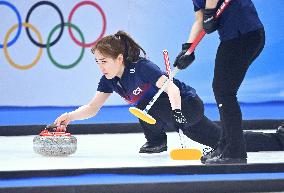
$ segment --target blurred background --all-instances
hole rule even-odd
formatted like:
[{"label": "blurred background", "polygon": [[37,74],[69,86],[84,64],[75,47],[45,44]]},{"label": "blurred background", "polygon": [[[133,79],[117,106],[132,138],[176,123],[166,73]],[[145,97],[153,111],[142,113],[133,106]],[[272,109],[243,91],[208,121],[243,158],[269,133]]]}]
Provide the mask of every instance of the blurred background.
[{"label": "blurred background", "polygon": [[[191,26],[194,20],[194,14],[191,0],[158,0],[152,1],[122,0],[116,1],[106,0],[86,1],[70,0],[66,1],[58,0],[51,1],[47,4],[32,0],[20,1],[13,0],[0,2],[0,125],[45,124],[52,122],[57,116],[66,111],[72,110],[79,106],[87,103],[95,93],[101,75],[89,48],[102,36],[112,34],[119,30],[123,30],[129,33],[146,51],[150,60],[157,64],[161,69],[165,69],[162,52],[164,48],[168,50],[171,64],[181,48],[181,44],[187,41]],[[266,30],[266,44],[262,53],[253,64],[249,70],[240,90],[238,97],[241,102],[244,119],[284,119],[284,83],[283,79],[284,69],[284,36],[280,33],[284,30],[283,13],[284,1],[280,0],[269,1],[259,0],[254,2]],[[211,119],[218,120],[218,115],[211,86],[213,75],[215,53],[219,42],[218,34],[214,33],[205,37],[196,49],[196,60],[192,66],[176,75],[179,79],[194,87],[206,104],[206,113]],[[113,94],[97,117],[82,122],[80,123],[90,123],[137,122],[137,119],[128,112],[128,106],[117,94]],[[28,28],[21,25],[28,20]],[[57,24],[66,23],[63,29]],[[41,35],[43,45],[38,45],[40,39]],[[72,24],[69,29],[68,23]]]}]

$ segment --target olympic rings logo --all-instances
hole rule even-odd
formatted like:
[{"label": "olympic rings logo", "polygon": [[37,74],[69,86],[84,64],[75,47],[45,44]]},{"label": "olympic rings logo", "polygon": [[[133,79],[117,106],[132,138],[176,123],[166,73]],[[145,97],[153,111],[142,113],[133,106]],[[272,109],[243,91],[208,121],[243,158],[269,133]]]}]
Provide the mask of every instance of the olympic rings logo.
[{"label": "olympic rings logo", "polygon": [[[106,29],[106,17],[104,12],[100,6],[96,3],[92,1],[83,1],[75,5],[71,11],[68,17],[68,22],[64,23],[64,18],[62,13],[56,4],[48,1],[41,1],[34,4],[29,10],[25,19],[25,22],[23,22],[19,12],[16,7],[12,4],[6,1],[0,1],[0,6],[2,5],[9,8],[16,14],[18,23],[12,26],[5,35],[3,44],[0,43],[0,48],[2,48],[5,56],[10,65],[18,69],[23,70],[29,69],[35,66],[38,62],[42,55],[43,47],[47,49],[48,56],[51,62],[56,66],[62,69],[69,69],[77,65],[81,60],[84,54],[85,48],[90,47],[94,45],[104,36]],[[97,39],[90,43],[86,43],[82,32],[77,26],[71,23],[73,15],[78,8],[85,5],[89,5],[95,7],[99,12],[102,18],[102,29],[100,34]],[[48,36],[46,45],[43,42],[42,37],[40,33],[33,25],[29,23],[30,16],[34,10],[43,5],[47,5],[53,7],[59,15],[60,19],[60,23],[53,28],[50,32]],[[26,32],[28,37],[35,46],[40,47],[36,57],[32,63],[25,65],[17,64],[12,60],[8,51],[8,47],[12,46],[16,42],[20,35],[22,30],[22,26],[26,27]],[[68,31],[71,38],[78,46],[82,47],[79,57],[76,61],[70,64],[61,64],[56,61],[53,57],[51,53],[51,47],[57,43],[60,39],[64,31],[64,27],[68,27]],[[72,31],[73,28],[80,36],[80,40],[76,39]],[[54,32],[59,30],[58,36],[53,40],[51,40]],[[17,28],[17,31],[14,38],[9,41],[11,35]],[[33,39],[31,35],[30,30],[34,32],[38,40]]]}]

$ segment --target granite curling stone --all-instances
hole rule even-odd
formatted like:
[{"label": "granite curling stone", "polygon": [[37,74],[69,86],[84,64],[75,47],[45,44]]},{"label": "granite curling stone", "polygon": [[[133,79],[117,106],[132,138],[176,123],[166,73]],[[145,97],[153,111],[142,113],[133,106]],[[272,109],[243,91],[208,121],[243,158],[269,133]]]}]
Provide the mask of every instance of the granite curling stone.
[{"label": "granite curling stone", "polygon": [[72,154],[76,152],[77,148],[77,139],[69,133],[63,132],[51,132],[46,129],[44,129],[39,135],[34,137],[33,142],[33,151],[44,156],[67,156]]}]

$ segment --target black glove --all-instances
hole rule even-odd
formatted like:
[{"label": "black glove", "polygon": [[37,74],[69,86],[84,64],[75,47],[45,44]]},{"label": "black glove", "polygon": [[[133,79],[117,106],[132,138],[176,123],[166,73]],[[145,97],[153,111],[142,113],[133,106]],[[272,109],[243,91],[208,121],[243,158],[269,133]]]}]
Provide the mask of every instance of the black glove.
[{"label": "black glove", "polygon": [[182,111],[180,109],[176,109],[172,111],[174,124],[176,130],[178,133],[180,128],[183,132],[186,128],[186,125],[187,121],[183,114],[182,115]]},{"label": "black glove", "polygon": [[218,19],[215,18],[216,12],[217,12],[217,8],[213,8],[215,9],[204,9],[203,12],[203,28],[207,34],[209,34],[213,32],[218,29],[219,25]]},{"label": "black glove", "polygon": [[185,55],[185,54],[188,50],[192,44],[193,43],[186,43],[182,44],[182,50],[178,55],[175,60],[174,65],[175,68],[176,66],[180,69],[184,69],[186,68],[194,61],[195,57],[194,52],[193,52],[189,55]]}]

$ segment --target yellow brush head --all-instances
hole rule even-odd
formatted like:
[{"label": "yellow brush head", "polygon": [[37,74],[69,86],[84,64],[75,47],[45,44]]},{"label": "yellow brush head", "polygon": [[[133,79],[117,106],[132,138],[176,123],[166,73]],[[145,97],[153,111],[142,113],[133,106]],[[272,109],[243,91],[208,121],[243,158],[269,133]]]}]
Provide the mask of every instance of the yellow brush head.
[{"label": "yellow brush head", "polygon": [[151,116],[145,112],[139,109],[134,107],[130,107],[129,110],[133,115],[146,122],[150,124],[155,124],[156,122],[156,120]]},{"label": "yellow brush head", "polygon": [[170,157],[174,160],[200,160],[200,159],[202,155],[201,151],[197,149],[186,149],[180,148],[182,149],[175,149],[170,152]]}]

